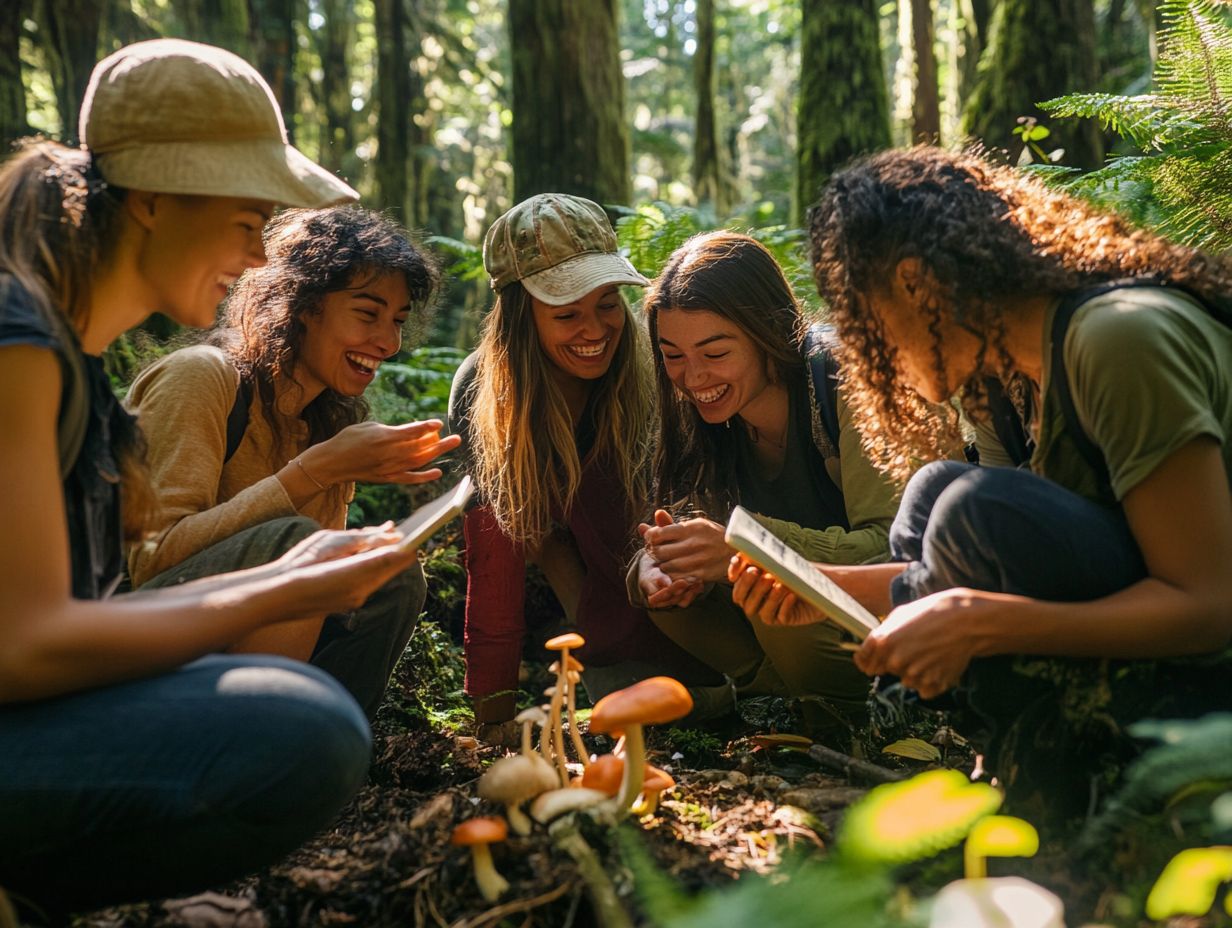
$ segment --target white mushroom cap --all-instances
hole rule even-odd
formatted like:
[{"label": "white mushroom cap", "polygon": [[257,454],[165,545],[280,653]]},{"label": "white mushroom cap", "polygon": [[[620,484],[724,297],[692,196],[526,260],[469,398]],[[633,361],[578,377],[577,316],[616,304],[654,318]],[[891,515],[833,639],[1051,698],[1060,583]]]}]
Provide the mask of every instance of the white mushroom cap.
[{"label": "white mushroom cap", "polygon": [[566,813],[598,804],[609,798],[607,794],[600,791],[581,787],[569,787],[544,792],[533,801],[530,812],[533,818],[540,823],[546,823]]}]

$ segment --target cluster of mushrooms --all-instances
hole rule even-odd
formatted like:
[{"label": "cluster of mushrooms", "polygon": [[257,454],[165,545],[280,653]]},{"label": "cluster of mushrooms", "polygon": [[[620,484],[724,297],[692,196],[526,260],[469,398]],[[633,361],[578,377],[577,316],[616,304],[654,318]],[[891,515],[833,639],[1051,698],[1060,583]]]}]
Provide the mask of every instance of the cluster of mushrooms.
[{"label": "cluster of mushrooms", "polygon": [[[550,700],[544,707],[527,709],[516,717],[522,728],[521,751],[494,762],[479,780],[479,797],[504,805],[509,828],[519,835],[530,835],[534,821],[544,825],[568,813],[589,808],[614,820],[630,811],[639,816],[655,811],[660,793],[676,784],[668,773],[646,763],[642,726],[667,723],[681,718],[692,709],[692,698],[680,681],[664,676],[650,678],[605,696],[596,703],[590,716],[589,731],[619,738],[613,753],[593,758],[587,751],[576,722],[575,693],[583,667],[569,652],[585,644],[581,635],[570,633],[551,638],[545,647],[560,654],[549,669],[556,674],[556,684],[545,691]],[[452,844],[471,847],[477,885],[484,899],[493,903],[509,886],[494,868],[488,845],[506,839],[508,829],[503,818],[472,818],[454,829]],[[564,716],[577,762],[570,762],[565,748]],[[538,749],[533,746],[532,727],[541,725]],[[529,802],[529,817],[522,807]]]}]

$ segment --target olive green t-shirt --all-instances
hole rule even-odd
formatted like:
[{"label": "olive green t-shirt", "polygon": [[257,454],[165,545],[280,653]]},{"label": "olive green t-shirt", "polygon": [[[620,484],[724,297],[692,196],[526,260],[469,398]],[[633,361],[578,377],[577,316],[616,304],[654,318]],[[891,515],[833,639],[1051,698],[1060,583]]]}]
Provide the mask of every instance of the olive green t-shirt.
[{"label": "olive green t-shirt", "polygon": [[1091,500],[1114,505],[1173,453],[1199,436],[1210,436],[1220,443],[1226,470],[1232,480],[1232,331],[1186,294],[1160,287],[1119,288],[1091,299],[1076,310],[1065,336],[1064,357],[1074,405],[1082,428],[1106,458],[1114,499],[1101,495],[1098,477],[1065,431],[1062,412],[1047,387],[1051,381],[1051,329],[1055,308],[1048,312],[1044,327],[1043,403],[1032,470]]}]

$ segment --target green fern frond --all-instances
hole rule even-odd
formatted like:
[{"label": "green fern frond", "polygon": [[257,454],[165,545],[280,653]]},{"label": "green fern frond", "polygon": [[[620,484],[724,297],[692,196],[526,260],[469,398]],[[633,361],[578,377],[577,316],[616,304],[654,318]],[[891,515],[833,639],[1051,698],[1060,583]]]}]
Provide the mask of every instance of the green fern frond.
[{"label": "green fern frond", "polygon": [[1206,126],[1194,119],[1187,108],[1163,95],[1155,94],[1125,96],[1103,93],[1076,93],[1044,102],[1040,107],[1057,118],[1077,117],[1098,119],[1101,125],[1129,139],[1142,150],[1162,149],[1170,145],[1182,144],[1194,134],[1206,132]]},{"label": "green fern frond", "polygon": [[1122,787],[1107,804],[1104,811],[1087,825],[1080,837],[1080,852],[1107,850],[1119,833],[1138,827],[1152,828],[1152,821],[1180,794],[1199,784],[1212,795],[1232,787],[1232,713],[1215,713],[1197,720],[1140,722],[1130,728],[1136,737],[1159,739],[1162,744],[1147,751],[1126,770]]}]

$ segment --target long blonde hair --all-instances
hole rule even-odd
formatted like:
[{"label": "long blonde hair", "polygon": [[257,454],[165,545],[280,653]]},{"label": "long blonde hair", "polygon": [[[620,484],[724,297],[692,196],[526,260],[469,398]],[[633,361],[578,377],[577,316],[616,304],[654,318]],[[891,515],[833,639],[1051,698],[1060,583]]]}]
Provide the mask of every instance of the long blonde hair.
[{"label": "long blonde hair", "polygon": [[[502,288],[484,325],[477,351],[476,375],[469,394],[471,448],[473,477],[502,530],[517,543],[536,548],[552,529],[554,512],[561,518],[573,508],[585,463],[578,456],[570,413],[563,394],[551,373],[553,363],[542,349],[534,322],[532,297],[517,281]],[[645,465],[653,423],[653,389],[645,338],[622,297],[625,324],[608,371],[594,382],[591,407],[594,411],[595,442],[589,455],[613,471],[624,494],[630,529],[647,496]]]}]

